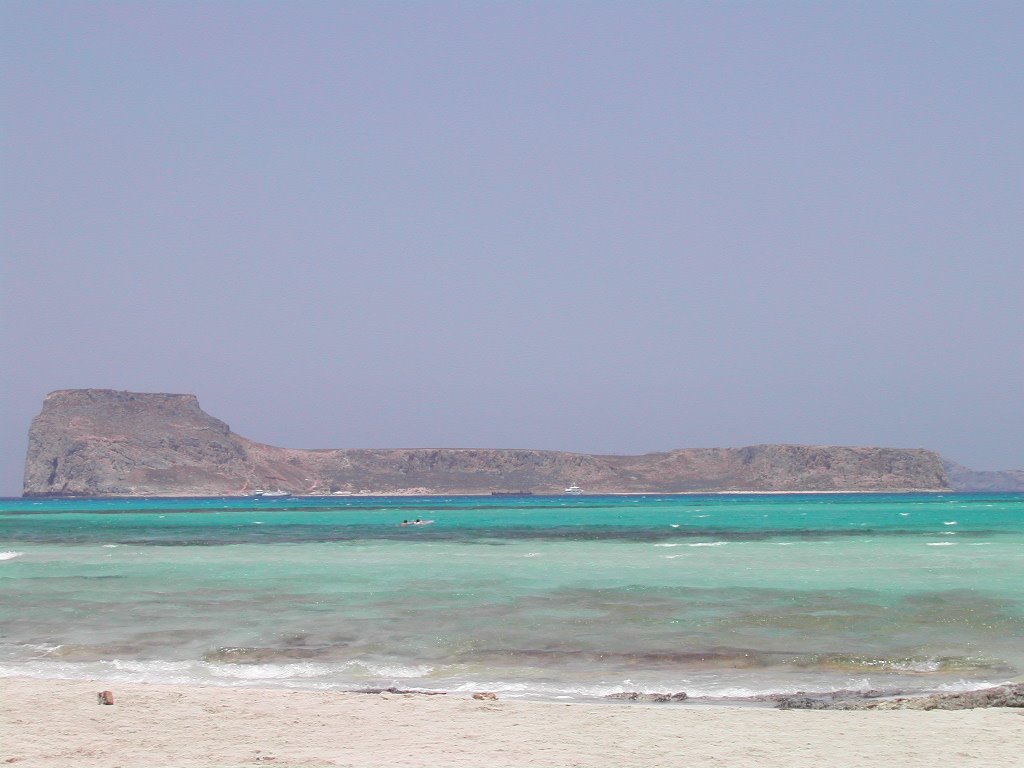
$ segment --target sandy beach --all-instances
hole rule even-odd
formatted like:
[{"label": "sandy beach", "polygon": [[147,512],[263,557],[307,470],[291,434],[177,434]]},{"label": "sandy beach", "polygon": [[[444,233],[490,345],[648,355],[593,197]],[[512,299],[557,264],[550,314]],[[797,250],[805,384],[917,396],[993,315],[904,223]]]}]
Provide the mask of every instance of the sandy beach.
[{"label": "sandy beach", "polygon": [[[475,700],[463,697],[218,688],[12,678],[0,680],[0,762],[25,766],[385,766],[711,766],[932,766],[949,760],[959,766],[1012,766],[1024,752],[1024,719],[1019,709],[981,709],[961,711],[798,711],[690,705],[597,704]],[[116,697],[114,706],[97,705],[97,691],[110,688]]]}]

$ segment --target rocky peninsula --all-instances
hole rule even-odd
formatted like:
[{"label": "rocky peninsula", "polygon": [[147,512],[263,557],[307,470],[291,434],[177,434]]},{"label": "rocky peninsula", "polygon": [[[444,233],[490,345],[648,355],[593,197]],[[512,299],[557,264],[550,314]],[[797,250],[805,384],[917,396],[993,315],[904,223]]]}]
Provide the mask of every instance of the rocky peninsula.
[{"label": "rocky peninsula", "polygon": [[[71,389],[51,392],[31,425],[23,488],[25,496],[241,496],[263,489],[299,494],[365,493],[484,494],[511,489],[540,494],[559,493],[575,482],[588,493],[780,492],[879,492],[955,490],[949,466],[936,452],[922,449],[789,445],[763,445],[735,448],[693,448],[641,455],[596,455],[540,450],[490,449],[352,449],[302,450],[265,445],[233,433],[227,424],[204,412],[193,394],[137,393],[104,389]],[[956,467],[959,478],[971,474]]]}]

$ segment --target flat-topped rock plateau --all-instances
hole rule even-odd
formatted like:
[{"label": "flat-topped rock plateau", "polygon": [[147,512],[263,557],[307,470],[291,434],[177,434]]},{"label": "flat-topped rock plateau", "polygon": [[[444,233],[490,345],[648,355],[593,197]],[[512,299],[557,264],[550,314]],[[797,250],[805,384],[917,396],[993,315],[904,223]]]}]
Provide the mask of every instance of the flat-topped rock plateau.
[{"label": "flat-topped rock plateau", "polygon": [[511,489],[540,494],[561,492],[575,482],[587,493],[775,492],[856,492],[939,491],[952,489],[946,463],[936,452],[920,449],[786,445],[764,445],[736,448],[683,449],[637,456],[584,454],[539,450],[491,449],[351,449],[303,450],[263,445],[233,433],[228,425],[204,412],[193,394],[138,393],[101,389],[58,390],[48,395],[30,430],[23,491],[26,496],[243,496],[260,489],[298,494],[365,493],[482,494]]}]

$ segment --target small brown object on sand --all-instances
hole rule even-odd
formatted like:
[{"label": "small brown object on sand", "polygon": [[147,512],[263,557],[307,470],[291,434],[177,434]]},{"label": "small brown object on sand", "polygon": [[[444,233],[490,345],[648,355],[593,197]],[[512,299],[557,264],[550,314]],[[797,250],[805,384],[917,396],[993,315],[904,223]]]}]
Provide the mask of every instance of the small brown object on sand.
[{"label": "small brown object on sand", "polygon": [[105,705],[114,705],[114,697],[112,691],[108,690],[105,690],[97,693],[97,703]]},{"label": "small brown object on sand", "polygon": [[496,694],[492,692],[480,692],[472,694],[472,698],[476,700],[495,700],[498,698]]}]

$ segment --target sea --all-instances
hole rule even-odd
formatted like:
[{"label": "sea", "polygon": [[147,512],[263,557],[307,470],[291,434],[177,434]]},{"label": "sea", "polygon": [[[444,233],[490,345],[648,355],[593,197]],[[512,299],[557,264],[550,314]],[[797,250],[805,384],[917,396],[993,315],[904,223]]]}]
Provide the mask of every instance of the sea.
[{"label": "sea", "polygon": [[792,692],[871,691],[908,694],[981,688],[1024,679],[1024,494],[926,494],[439,497],[0,499],[0,675],[247,687],[347,690],[383,688],[464,693],[489,690],[503,698],[591,700],[633,691],[730,700]]}]

